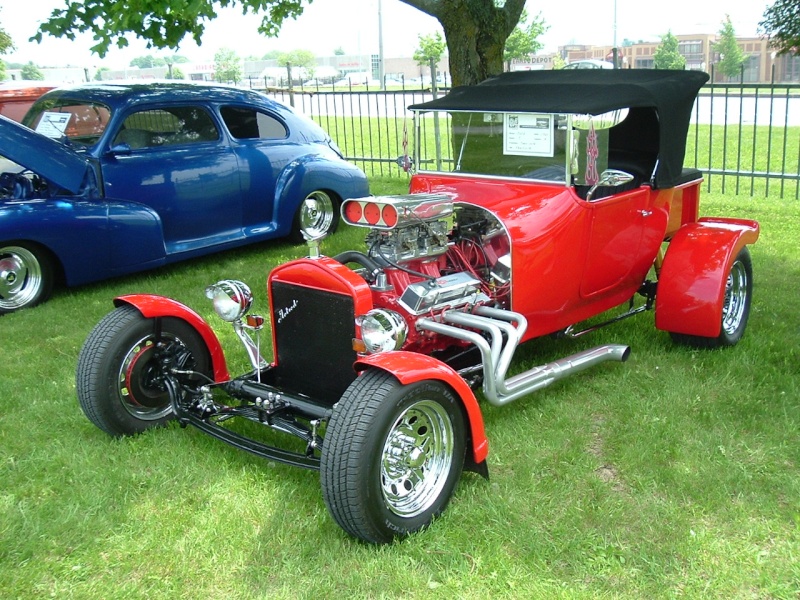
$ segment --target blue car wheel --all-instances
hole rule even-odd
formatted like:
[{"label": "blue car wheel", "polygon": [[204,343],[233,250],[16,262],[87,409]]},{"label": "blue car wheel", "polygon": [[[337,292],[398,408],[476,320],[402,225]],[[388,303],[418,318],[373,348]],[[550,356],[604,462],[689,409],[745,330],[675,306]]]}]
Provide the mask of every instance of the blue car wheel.
[{"label": "blue car wheel", "polygon": [[12,312],[22,308],[33,306],[43,301],[49,296],[53,286],[53,270],[51,260],[45,250],[33,244],[10,243],[5,245],[0,245],[0,314]]}]

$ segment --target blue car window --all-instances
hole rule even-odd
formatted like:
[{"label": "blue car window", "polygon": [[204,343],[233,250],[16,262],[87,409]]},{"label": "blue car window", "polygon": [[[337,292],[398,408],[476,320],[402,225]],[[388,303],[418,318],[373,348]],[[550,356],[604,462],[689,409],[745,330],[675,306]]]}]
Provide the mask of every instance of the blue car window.
[{"label": "blue car window", "polygon": [[126,143],[133,149],[205,142],[219,139],[219,132],[210,114],[203,107],[183,106],[139,111],[127,117],[114,139],[113,145]]},{"label": "blue car window", "polygon": [[225,106],[220,109],[221,115],[232,136],[237,139],[285,139],[288,133],[284,124],[273,116],[250,108],[229,106]]}]

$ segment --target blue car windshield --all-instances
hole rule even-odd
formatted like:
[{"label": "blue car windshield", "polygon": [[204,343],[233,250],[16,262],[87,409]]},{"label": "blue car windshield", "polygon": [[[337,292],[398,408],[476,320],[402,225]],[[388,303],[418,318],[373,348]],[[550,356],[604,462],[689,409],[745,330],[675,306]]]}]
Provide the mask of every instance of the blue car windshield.
[{"label": "blue car windshield", "polygon": [[95,102],[77,102],[64,97],[50,100],[43,100],[34,104],[24,119],[23,124],[41,134],[54,139],[61,139],[66,136],[71,143],[84,146],[89,146],[94,144],[99,140],[111,118],[112,114],[110,108],[103,104]]}]

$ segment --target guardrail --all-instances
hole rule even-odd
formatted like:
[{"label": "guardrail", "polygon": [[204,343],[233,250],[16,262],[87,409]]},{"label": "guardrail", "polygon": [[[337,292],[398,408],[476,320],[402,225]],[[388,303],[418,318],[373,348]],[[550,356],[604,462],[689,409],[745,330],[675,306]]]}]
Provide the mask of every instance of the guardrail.
[{"label": "guardrail", "polygon": [[[707,84],[702,90],[696,102],[687,143],[685,166],[699,169],[704,173],[706,190],[737,195],[759,196],[800,197],[800,84],[749,84],[736,82]],[[330,133],[348,159],[362,167],[369,176],[406,176],[396,159],[412,150],[406,146],[410,141],[412,116],[407,106],[429,100],[442,92],[429,88],[406,87],[382,90],[368,86],[296,87],[292,90],[266,90],[268,95],[293,106],[314,120]]]}]

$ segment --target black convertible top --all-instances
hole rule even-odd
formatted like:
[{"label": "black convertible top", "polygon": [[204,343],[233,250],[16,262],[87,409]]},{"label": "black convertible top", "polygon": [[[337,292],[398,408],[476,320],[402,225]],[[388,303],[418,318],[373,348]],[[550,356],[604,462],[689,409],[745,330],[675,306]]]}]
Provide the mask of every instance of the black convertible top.
[{"label": "black convertible top", "polygon": [[441,98],[410,106],[411,110],[434,110],[488,112],[532,112],[598,114],[621,108],[631,108],[629,117],[611,130],[610,153],[627,158],[642,153],[652,155],[658,164],[652,184],[660,188],[673,187],[681,178],[687,132],[695,99],[699,90],[710,77],[705,72],[697,71],[634,69],[604,70],[575,69],[510,72],[488,79],[477,85],[457,87]]}]

